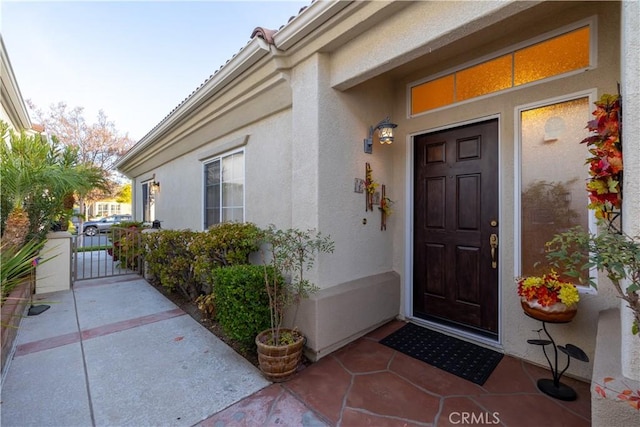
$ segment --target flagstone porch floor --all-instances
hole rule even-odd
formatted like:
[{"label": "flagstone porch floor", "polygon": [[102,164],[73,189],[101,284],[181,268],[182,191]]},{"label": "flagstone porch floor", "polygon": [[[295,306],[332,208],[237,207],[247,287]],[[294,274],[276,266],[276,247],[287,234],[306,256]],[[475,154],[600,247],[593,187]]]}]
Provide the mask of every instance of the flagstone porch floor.
[{"label": "flagstone porch floor", "polygon": [[523,427],[590,426],[590,384],[564,377],[562,382],[576,389],[579,398],[572,402],[565,402],[551,398],[537,390],[536,381],[540,378],[550,378],[550,371],[506,355],[482,387],[412,358],[378,343],[378,341],[402,326],[404,322],[394,321],[378,329],[340,350],[307,367],[288,382],[271,385],[200,423],[201,427],[254,426],[258,425],[361,426],[407,426],[494,425]]},{"label": "flagstone porch floor", "polygon": [[393,321],[301,370],[288,382],[276,384],[266,381],[255,367],[237,354],[140,277],[133,275],[78,282],[72,290],[35,296],[36,304],[49,303],[51,308],[39,315],[22,318],[15,351],[3,376],[0,410],[2,426],[182,426],[186,427],[275,426],[408,426],[493,425],[523,427],[590,426],[590,385],[571,379],[562,380],[578,392],[578,400],[571,402],[558,401],[538,392],[536,379],[549,377],[549,371],[508,356],[504,358],[483,386],[479,386],[388,348],[378,341],[402,326],[403,322]]}]

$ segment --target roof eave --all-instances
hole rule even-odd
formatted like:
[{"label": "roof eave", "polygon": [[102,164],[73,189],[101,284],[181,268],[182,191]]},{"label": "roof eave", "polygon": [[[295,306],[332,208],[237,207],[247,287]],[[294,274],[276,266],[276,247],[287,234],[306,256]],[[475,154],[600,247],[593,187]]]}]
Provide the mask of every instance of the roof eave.
[{"label": "roof eave", "polygon": [[7,96],[7,103],[11,105],[6,106],[9,114],[13,116],[12,119],[16,121],[15,125],[22,127],[18,130],[31,130],[32,123],[19,87],[2,37],[0,35],[0,62],[3,69],[1,73],[2,80],[3,94]]},{"label": "roof eave", "polygon": [[338,13],[350,5],[354,1],[344,1],[340,0],[335,2],[321,1],[315,1],[291,21],[277,32],[273,37],[275,45],[279,50],[283,51],[287,50],[303,39]]}]

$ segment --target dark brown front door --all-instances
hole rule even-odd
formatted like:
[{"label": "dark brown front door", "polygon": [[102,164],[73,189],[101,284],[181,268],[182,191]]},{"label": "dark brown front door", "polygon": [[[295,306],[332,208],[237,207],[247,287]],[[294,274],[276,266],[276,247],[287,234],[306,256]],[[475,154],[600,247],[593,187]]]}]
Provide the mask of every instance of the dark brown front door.
[{"label": "dark brown front door", "polygon": [[420,135],[414,138],[414,208],[413,311],[415,316],[468,329],[493,337],[498,337],[498,251],[496,245],[499,241],[498,222],[498,123],[497,119],[439,132]]}]

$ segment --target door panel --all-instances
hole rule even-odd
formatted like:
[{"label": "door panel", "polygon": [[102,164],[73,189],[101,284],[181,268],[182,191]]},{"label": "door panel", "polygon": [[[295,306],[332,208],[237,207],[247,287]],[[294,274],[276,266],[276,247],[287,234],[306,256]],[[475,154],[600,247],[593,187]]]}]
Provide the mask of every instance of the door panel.
[{"label": "door panel", "polygon": [[492,266],[491,249],[489,243],[491,234],[499,234],[497,227],[491,226],[491,221],[498,220],[498,120],[484,122],[415,137],[414,142],[414,201],[414,316],[449,323],[493,336],[497,335],[498,291],[498,270]]}]

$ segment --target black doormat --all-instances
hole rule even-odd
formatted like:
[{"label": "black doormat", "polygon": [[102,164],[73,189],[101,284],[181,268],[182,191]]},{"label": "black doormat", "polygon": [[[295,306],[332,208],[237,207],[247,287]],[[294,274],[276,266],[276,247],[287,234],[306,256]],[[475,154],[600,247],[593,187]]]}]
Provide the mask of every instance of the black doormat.
[{"label": "black doormat", "polygon": [[409,323],[381,340],[380,343],[424,362],[479,385],[483,385],[503,357],[503,354],[441,333]]}]

